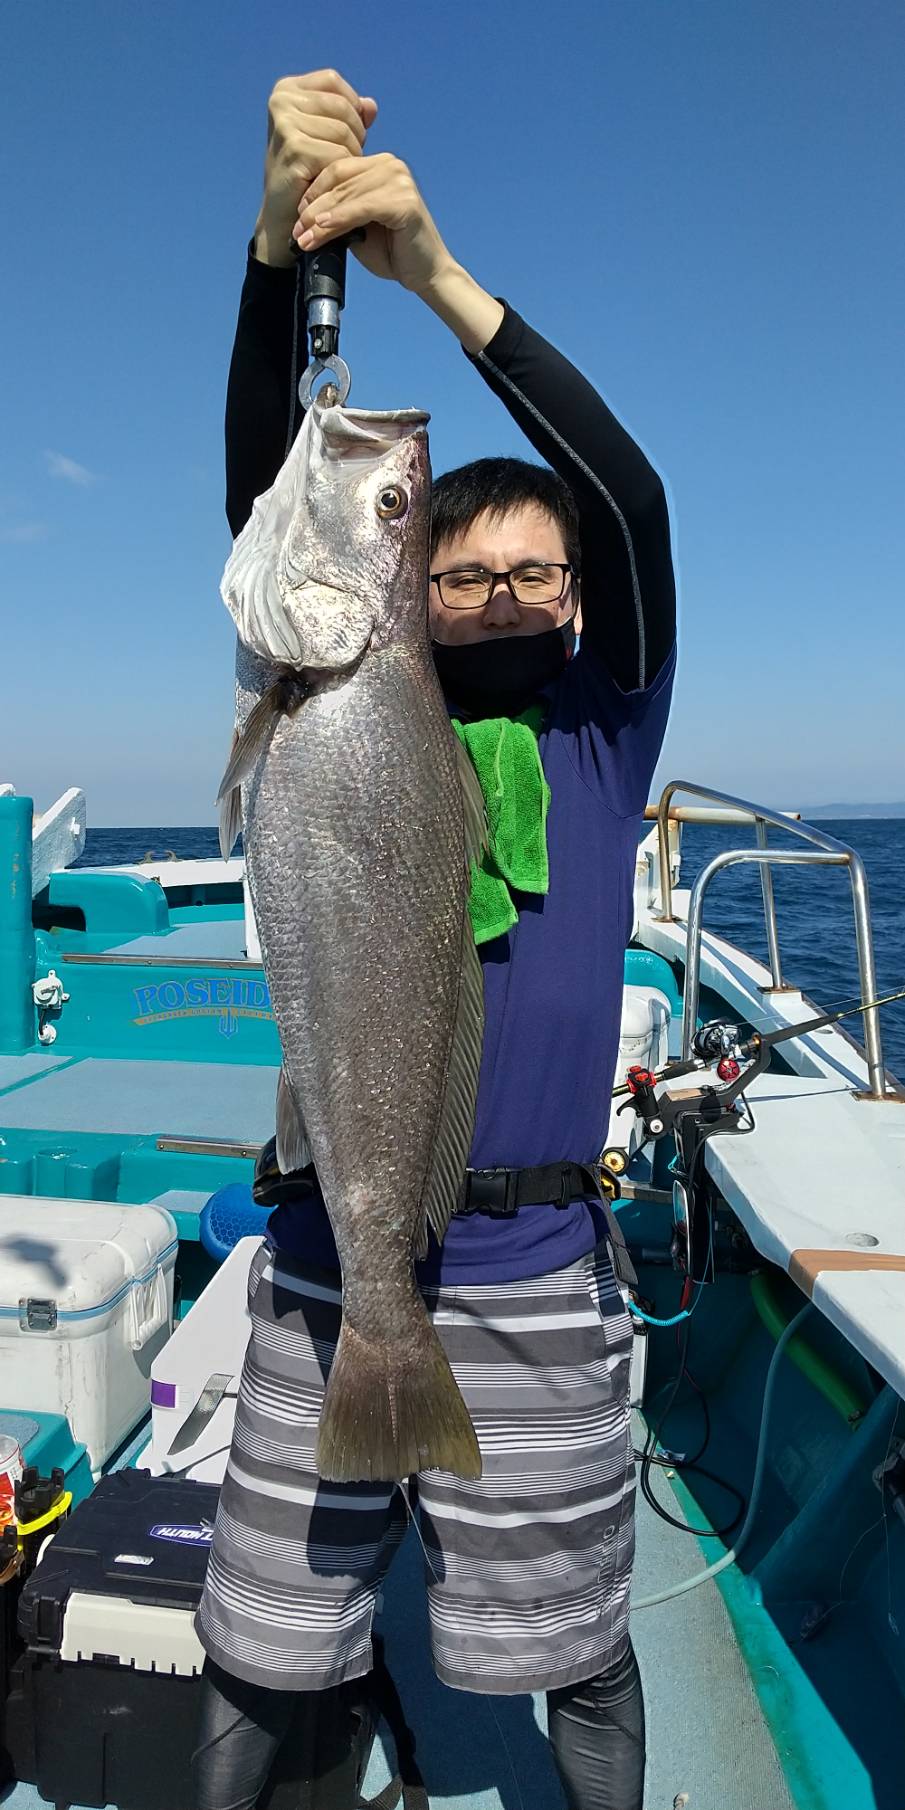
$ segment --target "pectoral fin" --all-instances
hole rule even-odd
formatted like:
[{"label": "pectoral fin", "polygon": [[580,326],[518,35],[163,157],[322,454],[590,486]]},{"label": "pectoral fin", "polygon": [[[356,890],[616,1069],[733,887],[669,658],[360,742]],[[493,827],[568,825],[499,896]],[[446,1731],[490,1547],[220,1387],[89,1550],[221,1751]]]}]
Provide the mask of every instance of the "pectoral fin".
[{"label": "pectoral fin", "polygon": [[225,860],[229,858],[241,827],[241,786],[248,779],[267,750],[280,715],[295,713],[312,689],[300,673],[288,669],[269,688],[252,708],[241,727],[234,732],[230,755],[215,802],[219,807],[219,831],[221,852]]},{"label": "pectoral fin", "polygon": [[[219,810],[219,842],[221,854],[224,861],[228,861],[241,830],[241,786],[235,785],[225,792],[221,785],[221,792],[218,798]],[[239,739],[239,731],[234,731],[227,771],[232,763]]]}]

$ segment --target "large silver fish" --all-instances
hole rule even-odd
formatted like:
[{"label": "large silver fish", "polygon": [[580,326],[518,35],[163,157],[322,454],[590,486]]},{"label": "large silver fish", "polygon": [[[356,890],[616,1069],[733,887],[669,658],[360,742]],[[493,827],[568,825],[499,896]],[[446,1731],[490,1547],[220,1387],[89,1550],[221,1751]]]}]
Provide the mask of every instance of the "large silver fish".
[{"label": "large silver fish", "polygon": [[483,801],[473,770],[450,727],[431,657],[427,611],[431,491],[426,416],[414,410],[379,414],[314,403],[286,463],[237,540],[220,589],[239,631],[238,732],[222,789],[221,843],[227,854],[241,825],[262,953],[284,1054],[277,1106],[278,1159],[285,1172],[314,1157],[344,1274],[342,1328],[327,1385],[317,1440],[319,1475],[330,1480],[401,1479],[424,1467],[479,1477],[481,1462],[474,1429],[416,1285],[412,1259],[425,1251],[428,1225],[442,1239],[464,1171],[472,1134],[483,1028],[482,978],[467,911],[471,867],[483,838]]}]

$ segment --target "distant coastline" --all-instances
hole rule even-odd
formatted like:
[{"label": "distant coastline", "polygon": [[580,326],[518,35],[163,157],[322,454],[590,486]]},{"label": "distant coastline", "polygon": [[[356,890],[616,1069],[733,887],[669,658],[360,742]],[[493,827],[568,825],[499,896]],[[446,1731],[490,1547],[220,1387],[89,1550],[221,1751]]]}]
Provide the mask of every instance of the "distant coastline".
[{"label": "distant coastline", "polygon": [[[796,808],[804,820],[833,819],[839,821],[862,819],[880,820],[905,818],[905,800],[885,803],[833,803],[822,805],[803,805]],[[215,824],[161,826],[98,824],[91,822],[90,830],[111,834],[134,835],[138,837],[152,830],[158,837],[172,830],[182,837],[191,833],[216,839],[217,831]]]},{"label": "distant coastline", "polygon": [[869,819],[888,819],[905,817],[905,801],[883,803],[834,803],[823,805],[806,805],[801,807],[801,814],[804,819],[834,819],[839,820],[868,818]]}]

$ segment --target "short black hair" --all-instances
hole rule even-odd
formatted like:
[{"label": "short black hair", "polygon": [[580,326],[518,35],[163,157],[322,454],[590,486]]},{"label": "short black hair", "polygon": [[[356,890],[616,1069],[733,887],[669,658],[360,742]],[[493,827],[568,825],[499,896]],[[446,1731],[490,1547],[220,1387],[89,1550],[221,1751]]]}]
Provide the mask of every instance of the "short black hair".
[{"label": "short black hair", "polygon": [[467,531],[481,514],[487,513],[498,521],[508,513],[530,504],[537,504],[556,521],[561,529],[567,558],[578,575],[581,564],[578,512],[574,496],[568,485],[549,468],[516,458],[499,456],[477,459],[443,474],[433,481],[432,493],[431,556],[444,543]]}]

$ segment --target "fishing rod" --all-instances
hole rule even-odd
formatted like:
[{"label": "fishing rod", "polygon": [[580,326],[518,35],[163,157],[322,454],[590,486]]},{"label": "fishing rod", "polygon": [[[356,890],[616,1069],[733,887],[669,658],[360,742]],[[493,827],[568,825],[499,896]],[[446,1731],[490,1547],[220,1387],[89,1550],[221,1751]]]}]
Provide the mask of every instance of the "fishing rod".
[{"label": "fishing rod", "polygon": [[[667,1063],[662,1070],[650,1071],[637,1065],[629,1070],[629,1078],[613,1089],[613,1098],[630,1095],[634,1098],[645,1083],[651,1086],[701,1071],[717,1060],[717,1073],[720,1079],[731,1084],[739,1079],[738,1067],[743,1061],[768,1055],[776,1044],[797,1036],[802,1036],[875,1008],[905,999],[905,987],[870,1001],[824,1012],[806,1021],[764,1032],[753,1029],[750,1037],[742,1041],[736,1026],[721,1020],[713,1021],[696,1031],[693,1043],[694,1054],[689,1060]],[[744,1083],[750,1079],[752,1072],[749,1067],[742,1078]],[[759,1072],[766,1063],[764,1059],[753,1072]]]}]

